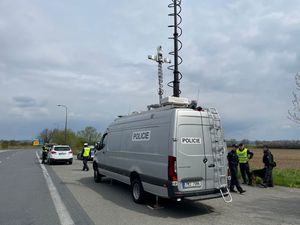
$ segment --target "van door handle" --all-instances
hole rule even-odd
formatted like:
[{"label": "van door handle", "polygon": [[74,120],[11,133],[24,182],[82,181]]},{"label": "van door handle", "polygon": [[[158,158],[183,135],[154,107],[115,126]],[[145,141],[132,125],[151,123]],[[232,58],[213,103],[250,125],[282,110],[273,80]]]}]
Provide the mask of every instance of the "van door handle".
[{"label": "van door handle", "polygon": [[215,164],[211,164],[207,166],[210,168],[215,167]]}]

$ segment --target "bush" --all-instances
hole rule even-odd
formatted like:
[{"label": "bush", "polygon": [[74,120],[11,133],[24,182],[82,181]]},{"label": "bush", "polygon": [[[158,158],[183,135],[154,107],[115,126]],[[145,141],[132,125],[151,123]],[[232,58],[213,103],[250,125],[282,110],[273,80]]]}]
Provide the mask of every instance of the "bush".
[{"label": "bush", "polygon": [[8,149],[9,143],[8,141],[1,141],[1,149]]}]

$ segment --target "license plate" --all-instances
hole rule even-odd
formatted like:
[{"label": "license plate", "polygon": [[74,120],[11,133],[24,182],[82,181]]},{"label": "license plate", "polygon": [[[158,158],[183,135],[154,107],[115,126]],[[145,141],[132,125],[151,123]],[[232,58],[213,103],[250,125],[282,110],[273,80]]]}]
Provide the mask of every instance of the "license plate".
[{"label": "license plate", "polygon": [[183,184],[183,188],[197,188],[202,187],[202,182],[200,181],[195,181],[191,182],[184,182]]},{"label": "license plate", "polygon": [[65,153],[59,153],[59,155],[65,155]]}]

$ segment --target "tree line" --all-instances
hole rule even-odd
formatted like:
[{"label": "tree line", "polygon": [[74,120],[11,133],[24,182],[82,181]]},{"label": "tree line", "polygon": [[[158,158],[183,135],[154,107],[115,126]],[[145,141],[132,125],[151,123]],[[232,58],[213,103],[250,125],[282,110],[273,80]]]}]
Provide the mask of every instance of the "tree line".
[{"label": "tree line", "polygon": [[[75,132],[70,129],[67,130],[67,144],[71,146],[73,150],[74,149],[82,147],[85,142],[86,142],[92,145],[99,141],[101,138],[101,133],[97,131],[94,127],[89,126],[84,129],[80,131]],[[288,149],[300,149],[300,140],[281,140],[265,141],[259,140],[253,141],[246,139],[239,140],[233,139],[226,139],[227,147],[231,147],[234,144],[244,143],[245,145],[253,147],[262,148],[265,144],[271,148]],[[43,140],[44,143],[48,143],[65,144],[64,140],[65,138],[65,131],[57,129],[51,129],[45,128],[38,134],[37,138]],[[0,148],[2,149],[13,148],[17,148],[32,147],[32,140],[27,141],[21,140],[23,141],[15,140],[0,140]]]},{"label": "tree line", "polygon": [[257,147],[257,148],[261,148],[265,145],[266,145],[270,148],[287,149],[300,149],[300,140],[275,140],[269,141],[259,140],[253,141],[246,139],[241,140],[239,141],[235,139],[228,139],[230,140],[226,140],[227,146],[227,147],[231,147],[232,145],[242,143],[248,146]]},{"label": "tree line", "polygon": [[65,130],[54,129],[50,129],[46,128],[41,131],[37,137],[37,138],[41,140],[45,143],[66,144],[70,145],[72,149],[74,148],[78,148],[82,147],[84,143],[88,143],[89,145],[93,145],[101,139],[101,133],[97,131],[97,129],[91,126],[87,126],[84,130],[79,130],[81,131],[76,132],[70,129],[69,128],[66,132],[66,142],[65,139]]},{"label": "tree line", "polygon": [[[40,140],[44,143],[66,144],[70,145],[73,150],[77,149],[82,147],[84,143],[88,143],[91,145],[93,145],[101,139],[101,133],[97,131],[97,129],[91,126],[88,126],[84,129],[77,132],[70,129],[66,130],[66,143],[65,140],[65,130],[55,129],[50,129],[46,128],[39,132],[36,138]],[[21,141],[19,140],[0,140],[0,149],[19,148],[28,148],[32,147],[32,140]]]}]

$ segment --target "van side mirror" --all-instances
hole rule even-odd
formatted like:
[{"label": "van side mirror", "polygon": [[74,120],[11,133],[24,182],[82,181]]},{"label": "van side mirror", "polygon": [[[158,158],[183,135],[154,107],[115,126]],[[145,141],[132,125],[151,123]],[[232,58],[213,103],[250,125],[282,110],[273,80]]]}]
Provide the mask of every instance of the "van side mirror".
[{"label": "van side mirror", "polygon": [[95,149],[98,150],[100,150],[104,148],[105,144],[104,144],[101,142],[97,142],[95,145]]},{"label": "van side mirror", "polygon": [[95,145],[95,149],[98,150],[100,150],[100,142],[97,142]]}]

